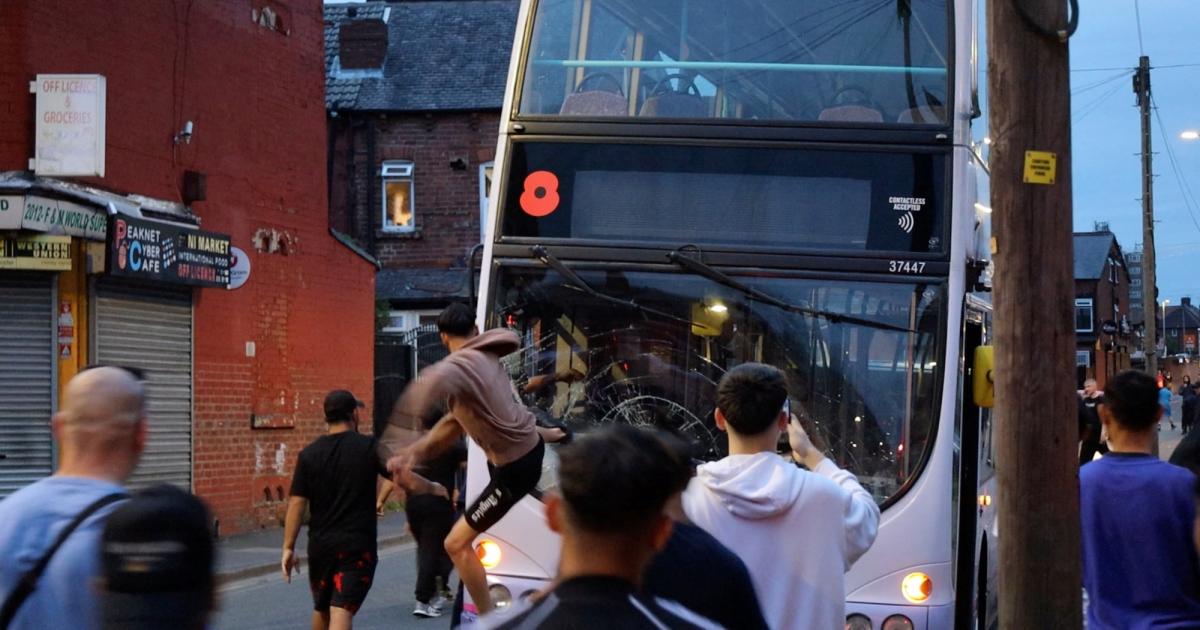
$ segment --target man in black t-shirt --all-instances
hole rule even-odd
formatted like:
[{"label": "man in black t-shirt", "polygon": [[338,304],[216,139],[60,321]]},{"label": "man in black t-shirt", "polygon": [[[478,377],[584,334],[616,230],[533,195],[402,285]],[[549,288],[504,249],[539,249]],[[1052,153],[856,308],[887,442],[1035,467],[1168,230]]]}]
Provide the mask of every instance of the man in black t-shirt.
[{"label": "man in black t-shirt", "polygon": [[[295,469],[286,518],[281,566],[285,579],[290,583],[292,570],[299,565],[294,550],[305,508],[311,511],[308,549],[310,586],[314,600],[313,628],[351,628],[353,616],[362,604],[370,588],[377,561],[377,527],[375,511],[376,477],[389,477],[385,464],[389,455],[375,439],[358,433],[359,410],[364,405],[347,390],[334,390],[326,396],[323,407],[329,431],[300,452]],[[446,494],[445,488],[414,475],[411,490]]]}]

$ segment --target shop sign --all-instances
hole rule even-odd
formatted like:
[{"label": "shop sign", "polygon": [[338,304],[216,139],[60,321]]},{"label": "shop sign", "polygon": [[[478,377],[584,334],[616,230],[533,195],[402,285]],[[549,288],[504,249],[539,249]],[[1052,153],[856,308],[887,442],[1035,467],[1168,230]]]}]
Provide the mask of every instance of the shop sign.
[{"label": "shop sign", "polygon": [[21,224],[22,228],[54,234],[62,234],[103,241],[106,232],[107,216],[98,210],[70,202],[30,195],[25,200]]},{"label": "shop sign", "polygon": [[0,230],[15,230],[20,229],[25,201],[24,196],[0,196]]},{"label": "shop sign", "polygon": [[231,271],[228,289],[237,289],[244,285],[248,280],[251,270],[251,266],[249,258],[246,252],[240,248],[233,246],[231,248]]},{"label": "shop sign", "polygon": [[205,287],[228,287],[230,279],[230,236],[222,234],[193,230],[169,224],[117,216],[111,221],[107,243],[108,273],[115,276]]},{"label": "shop sign", "polygon": [[16,236],[0,240],[0,269],[17,269],[47,271],[69,271],[71,267],[71,238],[62,236],[33,235],[35,236]]},{"label": "shop sign", "polygon": [[30,90],[36,95],[35,156],[31,162],[34,173],[44,176],[104,176],[105,156],[106,81],[104,76],[92,74],[38,74]]}]

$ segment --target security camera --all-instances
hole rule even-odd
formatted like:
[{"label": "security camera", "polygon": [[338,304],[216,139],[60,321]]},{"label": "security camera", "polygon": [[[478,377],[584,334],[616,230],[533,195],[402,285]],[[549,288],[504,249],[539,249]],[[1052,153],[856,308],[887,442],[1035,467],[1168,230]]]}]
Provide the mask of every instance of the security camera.
[{"label": "security camera", "polygon": [[192,136],[194,126],[193,121],[189,120],[185,122],[185,123],[182,129],[175,138],[175,143],[177,144],[181,142],[189,144]]}]

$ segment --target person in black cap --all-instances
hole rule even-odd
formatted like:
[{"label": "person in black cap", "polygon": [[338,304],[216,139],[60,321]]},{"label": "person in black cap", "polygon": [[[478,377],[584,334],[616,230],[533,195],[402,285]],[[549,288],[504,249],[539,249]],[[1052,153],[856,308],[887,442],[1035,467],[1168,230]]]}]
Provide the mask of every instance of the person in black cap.
[{"label": "person in black cap", "polygon": [[[362,604],[371,586],[377,562],[377,528],[375,508],[376,477],[389,477],[385,464],[390,455],[375,438],[358,434],[359,412],[365,405],[347,390],[333,390],[326,396],[323,407],[329,431],[303,449],[297,459],[286,517],[281,566],[285,578],[290,584],[292,571],[299,565],[294,550],[305,508],[311,511],[308,551],[309,579],[314,605],[312,628],[351,628],[353,616]],[[404,479],[409,492],[447,495],[444,487],[413,474]]]},{"label": "person in black cap", "polygon": [[200,499],[174,486],[158,485],[139,492],[112,513],[105,524],[101,540],[102,589],[101,594],[102,627],[106,630],[134,630],[168,628],[175,630],[202,630],[215,606],[214,575],[214,554],[209,511]]}]

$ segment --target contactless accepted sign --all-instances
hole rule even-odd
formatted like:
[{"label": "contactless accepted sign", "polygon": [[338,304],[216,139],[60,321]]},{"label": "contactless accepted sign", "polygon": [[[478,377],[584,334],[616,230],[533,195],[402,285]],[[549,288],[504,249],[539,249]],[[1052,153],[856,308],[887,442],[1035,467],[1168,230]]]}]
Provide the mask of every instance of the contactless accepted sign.
[{"label": "contactless accepted sign", "polygon": [[110,223],[107,248],[109,274],[118,276],[205,287],[227,287],[230,280],[230,237],[222,234],[186,229],[173,225],[117,216]]},{"label": "contactless accepted sign", "polygon": [[56,75],[46,74],[37,76],[30,89],[36,96],[35,155],[31,165],[36,174],[51,176],[105,176],[105,128],[106,80],[102,75]]}]

